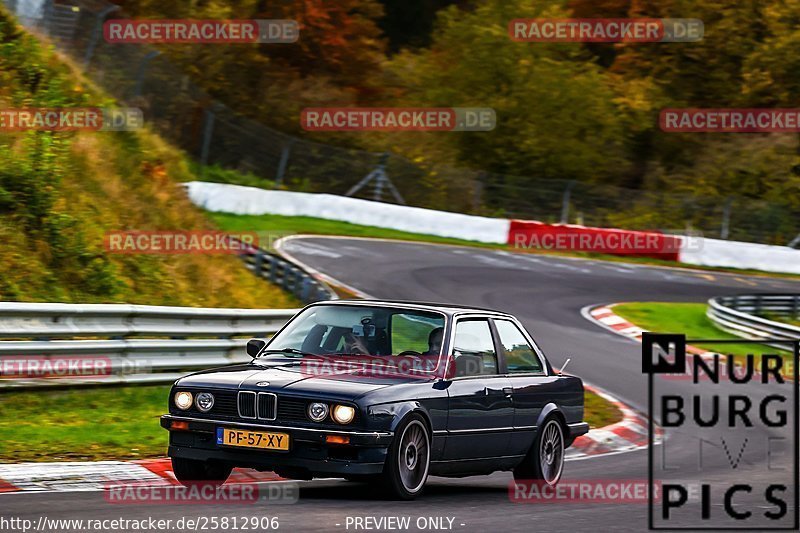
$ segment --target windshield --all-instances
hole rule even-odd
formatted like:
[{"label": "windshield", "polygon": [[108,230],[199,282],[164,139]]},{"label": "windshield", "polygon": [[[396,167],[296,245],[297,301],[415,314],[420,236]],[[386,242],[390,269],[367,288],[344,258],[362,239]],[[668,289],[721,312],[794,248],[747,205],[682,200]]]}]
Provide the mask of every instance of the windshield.
[{"label": "windshield", "polygon": [[287,356],[296,357],[300,354],[357,360],[359,356],[372,362],[381,361],[386,364],[396,364],[398,358],[417,358],[425,361],[424,365],[412,365],[417,369],[432,371],[436,369],[441,352],[445,321],[443,314],[410,309],[385,307],[332,305],[318,305],[305,310],[269,342],[265,357],[282,357],[278,350],[288,350]]}]

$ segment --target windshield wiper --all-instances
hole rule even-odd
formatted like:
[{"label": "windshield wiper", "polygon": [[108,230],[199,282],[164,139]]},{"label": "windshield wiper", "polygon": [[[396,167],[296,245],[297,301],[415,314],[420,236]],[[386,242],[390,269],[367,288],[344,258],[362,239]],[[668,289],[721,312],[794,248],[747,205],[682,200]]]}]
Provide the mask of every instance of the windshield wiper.
[{"label": "windshield wiper", "polygon": [[259,358],[264,355],[275,354],[281,354],[290,357],[289,353],[295,356],[303,357],[307,356],[311,357],[315,357],[316,355],[311,353],[305,352],[292,348],[283,348],[281,349],[270,349],[262,351],[258,356]]}]

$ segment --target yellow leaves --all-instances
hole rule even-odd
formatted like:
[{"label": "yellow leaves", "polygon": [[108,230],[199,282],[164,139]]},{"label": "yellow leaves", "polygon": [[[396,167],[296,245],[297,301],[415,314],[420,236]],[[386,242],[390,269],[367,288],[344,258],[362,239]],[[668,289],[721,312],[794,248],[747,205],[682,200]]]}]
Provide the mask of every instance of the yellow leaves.
[{"label": "yellow leaves", "polygon": [[640,111],[644,112],[653,110],[655,107],[653,102],[650,97],[655,88],[649,79],[642,80],[628,80],[621,89],[625,90],[618,96],[614,98],[614,102],[635,111]]}]

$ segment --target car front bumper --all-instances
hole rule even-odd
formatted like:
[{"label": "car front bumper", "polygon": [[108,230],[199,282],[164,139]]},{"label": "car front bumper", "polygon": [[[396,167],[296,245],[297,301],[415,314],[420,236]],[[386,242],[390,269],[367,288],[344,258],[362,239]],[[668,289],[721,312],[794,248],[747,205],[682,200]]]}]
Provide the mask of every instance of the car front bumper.
[{"label": "car front bumper", "polygon": [[[325,476],[351,476],[377,474],[382,472],[388,448],[393,438],[393,432],[346,431],[235,422],[201,419],[164,414],[161,418],[161,426],[170,431],[169,456],[190,459],[223,461],[234,466],[292,473],[293,477],[306,478]],[[288,433],[290,443],[288,451],[268,450],[217,445],[216,431],[219,427],[257,431]],[[328,436],[349,437],[349,444],[331,444],[325,441]],[[172,425],[175,421],[188,423],[188,429],[173,430]]]}]

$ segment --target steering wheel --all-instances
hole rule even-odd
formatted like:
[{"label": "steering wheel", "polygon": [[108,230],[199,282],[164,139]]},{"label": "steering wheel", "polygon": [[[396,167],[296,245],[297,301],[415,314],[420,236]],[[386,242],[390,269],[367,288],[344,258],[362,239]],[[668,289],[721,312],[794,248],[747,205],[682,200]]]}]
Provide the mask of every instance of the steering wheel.
[{"label": "steering wheel", "polygon": [[421,357],[422,355],[421,353],[413,350],[407,350],[398,354],[398,356],[414,356]]}]

